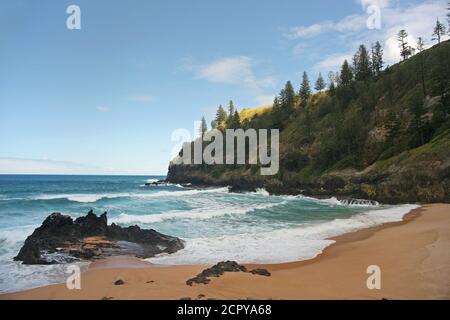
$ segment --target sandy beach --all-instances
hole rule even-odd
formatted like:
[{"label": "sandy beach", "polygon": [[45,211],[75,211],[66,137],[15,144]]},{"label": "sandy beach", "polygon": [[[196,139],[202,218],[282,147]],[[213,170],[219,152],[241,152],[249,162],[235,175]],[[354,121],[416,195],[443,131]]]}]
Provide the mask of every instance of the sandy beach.
[{"label": "sandy beach", "polygon": [[[202,299],[380,299],[450,299],[450,204],[434,204],[423,206],[409,213],[402,222],[385,224],[381,226],[343,235],[335,238],[336,242],[315,259],[300,262],[272,265],[245,265],[249,268],[267,268],[271,273],[270,277],[241,273],[227,273],[219,278],[213,278],[209,284],[189,286],[185,282],[209,266],[157,266],[129,257],[118,257],[94,262],[81,277],[81,290],[68,290],[65,284],[52,285],[16,293],[0,295],[0,299],[162,299],[198,298],[200,294]],[[381,290],[368,290],[366,283],[369,274],[366,273],[367,267],[375,264],[381,268]],[[113,285],[117,279],[123,279],[125,285]]]}]

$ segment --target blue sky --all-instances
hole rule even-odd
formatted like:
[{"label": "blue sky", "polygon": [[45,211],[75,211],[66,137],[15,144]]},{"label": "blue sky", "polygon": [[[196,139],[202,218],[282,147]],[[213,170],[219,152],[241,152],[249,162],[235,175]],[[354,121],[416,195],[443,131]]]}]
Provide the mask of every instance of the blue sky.
[{"label": "blue sky", "polygon": [[[385,58],[389,65],[399,60],[395,34],[401,27],[410,31],[410,42],[414,43],[416,37],[422,36],[431,44],[432,27],[437,16],[444,22],[446,1],[343,0],[289,1],[248,0],[216,1],[209,0],[169,1],[44,0],[40,1],[0,0],[0,173],[70,173],[165,174],[175,142],[171,141],[171,133],[178,128],[193,130],[193,123],[203,115],[210,121],[217,106],[233,99],[239,109],[269,103],[288,79],[298,86],[302,72],[306,70],[314,80],[319,71],[325,73],[335,69],[356,50],[359,43],[369,44],[377,39],[385,46]],[[81,30],[67,30],[66,25],[66,7],[76,3],[81,9]],[[381,29],[366,28],[367,9],[375,4],[381,11]]]}]

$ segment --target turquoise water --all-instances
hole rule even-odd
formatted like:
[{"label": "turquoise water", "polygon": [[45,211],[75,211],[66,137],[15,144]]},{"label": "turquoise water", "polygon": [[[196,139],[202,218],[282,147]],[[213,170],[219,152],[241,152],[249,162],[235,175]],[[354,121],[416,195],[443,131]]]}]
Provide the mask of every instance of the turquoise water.
[{"label": "turquoise water", "polygon": [[59,212],[75,217],[85,215],[91,208],[98,214],[107,211],[109,221],[124,225],[138,225],[144,228],[152,228],[164,233],[186,239],[186,248],[174,254],[149,259],[152,263],[171,264],[213,263],[229,259],[244,263],[254,262],[273,263],[299,260],[312,258],[333,242],[326,238],[385,222],[401,220],[404,214],[413,209],[412,205],[395,206],[373,205],[346,205],[333,198],[320,200],[301,196],[270,196],[263,190],[254,193],[230,194],[227,188],[215,188],[203,190],[192,189],[170,184],[160,186],[144,187],[145,182],[165,178],[161,176],[90,176],[0,175],[0,292],[13,291],[60,281],[64,276],[64,266],[25,266],[12,260],[29,234],[52,212]]}]

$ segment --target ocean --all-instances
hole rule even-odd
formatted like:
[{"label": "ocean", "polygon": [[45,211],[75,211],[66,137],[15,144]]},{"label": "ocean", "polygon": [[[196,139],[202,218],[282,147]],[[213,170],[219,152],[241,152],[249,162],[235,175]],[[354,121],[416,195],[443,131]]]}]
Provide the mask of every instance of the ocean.
[{"label": "ocean", "polygon": [[[348,203],[339,201],[335,198],[318,199],[302,196],[272,196],[262,189],[252,193],[230,194],[228,188],[194,189],[171,184],[146,187],[145,183],[165,178],[161,176],[94,176],[38,175],[0,175],[0,292],[10,292],[65,281],[65,265],[42,266],[27,266],[13,260],[26,238],[50,213],[59,212],[75,217],[83,216],[92,208],[97,215],[107,211],[109,223],[114,222],[123,226],[138,225],[143,228],[151,228],[166,234],[179,237],[186,241],[186,248],[172,255],[165,255],[147,259],[152,263],[168,265],[183,264],[212,264],[225,260],[234,260],[240,263],[277,263],[310,259],[320,254],[322,250],[333,243],[329,238],[334,236],[387,222],[400,221],[404,215],[417,206],[409,204],[394,206],[362,202]],[[84,268],[87,263],[81,263]]]}]

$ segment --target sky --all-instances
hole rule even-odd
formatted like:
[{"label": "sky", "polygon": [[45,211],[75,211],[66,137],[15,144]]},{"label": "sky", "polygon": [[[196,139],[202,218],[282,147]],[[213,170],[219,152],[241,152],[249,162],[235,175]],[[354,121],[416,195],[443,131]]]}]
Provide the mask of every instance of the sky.
[{"label": "sky", "polygon": [[[402,28],[408,30],[410,45],[421,35],[430,47],[433,26],[437,18],[446,23],[447,0],[414,1],[410,0],[319,0],[313,1],[283,0],[234,0],[224,1],[202,0],[135,0],[131,1],[83,0],[0,0],[0,173],[87,174],[165,174],[177,142],[171,140],[174,130],[184,128],[194,133],[194,123],[204,115],[209,123],[219,104],[226,105],[231,98],[238,109],[268,104],[289,79],[298,87],[304,70],[314,81],[320,71],[326,76],[330,70],[338,70],[344,59],[350,59],[361,43],[369,45],[378,40],[384,47],[386,64],[394,64],[400,60],[395,34]],[[66,11],[70,5],[77,5],[81,12],[81,29],[68,30],[66,22],[70,15]]]}]

